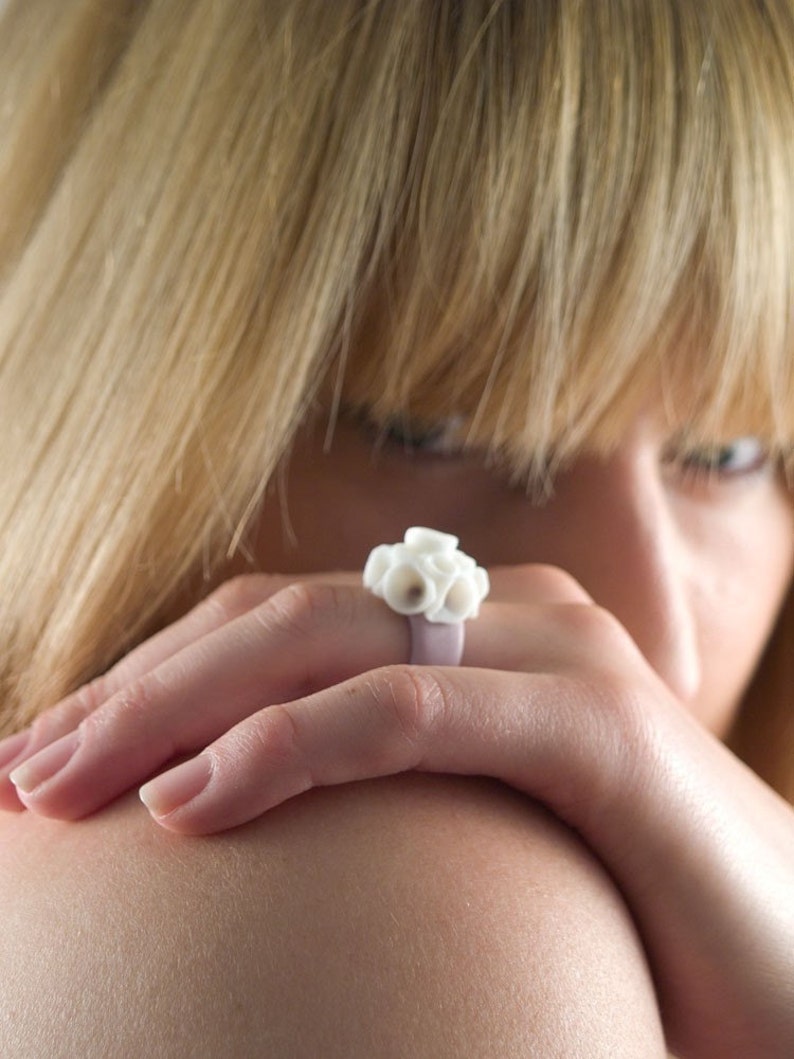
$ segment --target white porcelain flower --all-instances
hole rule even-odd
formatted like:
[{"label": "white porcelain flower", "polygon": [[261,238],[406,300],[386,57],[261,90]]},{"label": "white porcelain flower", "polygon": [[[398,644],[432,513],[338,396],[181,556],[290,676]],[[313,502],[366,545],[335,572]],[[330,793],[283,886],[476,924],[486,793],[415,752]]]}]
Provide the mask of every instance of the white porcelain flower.
[{"label": "white porcelain flower", "polygon": [[438,623],[455,623],[478,616],[480,603],[487,596],[490,587],[487,572],[470,557],[457,548],[459,541],[457,536],[422,527],[412,527],[407,530],[403,542],[376,546],[369,555],[363,574],[363,584],[398,613],[406,615],[423,615],[428,621]]}]

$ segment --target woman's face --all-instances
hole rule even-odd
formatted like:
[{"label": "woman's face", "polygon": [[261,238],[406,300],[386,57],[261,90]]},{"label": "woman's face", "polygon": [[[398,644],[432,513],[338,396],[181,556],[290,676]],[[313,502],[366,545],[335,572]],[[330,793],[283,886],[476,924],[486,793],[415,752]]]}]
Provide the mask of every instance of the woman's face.
[{"label": "woman's face", "polygon": [[619,452],[604,461],[584,457],[557,477],[552,499],[534,506],[523,487],[513,488],[475,458],[411,450],[397,440],[376,446],[370,433],[355,424],[340,422],[328,447],[321,431],[307,431],[297,444],[262,519],[255,550],[263,570],[299,573],[362,568],[369,550],[378,543],[400,541],[408,525],[426,525],[459,535],[462,547],[485,566],[543,563],[558,566],[572,574],[595,600],[621,620],[655,670],[704,725],[720,736],[726,731],[769,634],[792,573],[794,554],[794,509],[777,474],[753,439],[742,439],[720,450],[717,471],[713,453],[685,452],[683,467],[667,459],[669,441],[647,416],[640,421]]}]

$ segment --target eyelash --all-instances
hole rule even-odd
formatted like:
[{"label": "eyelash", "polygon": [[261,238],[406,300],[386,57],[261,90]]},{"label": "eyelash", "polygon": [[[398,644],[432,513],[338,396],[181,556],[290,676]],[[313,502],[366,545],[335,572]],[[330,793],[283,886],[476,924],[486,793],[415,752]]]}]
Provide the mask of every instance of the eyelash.
[{"label": "eyelash", "polygon": [[[664,462],[680,472],[685,479],[697,483],[716,484],[751,478],[767,470],[772,461],[771,454],[758,438],[750,436],[737,438],[724,444],[707,445],[688,449],[677,446],[663,456]],[[728,464],[732,453],[750,448],[749,457],[745,451],[743,464],[737,468],[730,468]]]},{"label": "eyelash", "polygon": [[426,427],[417,426],[413,431],[396,422],[388,423],[379,434],[386,443],[401,447],[406,454],[415,453],[450,457],[460,453],[460,448],[456,440],[460,420],[450,419],[437,425]]},{"label": "eyelash", "polygon": [[[752,436],[742,436],[722,444],[686,447],[683,442],[673,443],[662,455],[662,463],[676,473],[685,485],[696,487],[716,487],[750,480],[768,470],[775,458],[759,439]],[[399,447],[408,455],[448,458],[456,456],[460,451],[457,440],[459,423],[455,420],[449,420],[434,426],[417,426],[413,431],[393,421],[385,427],[380,436],[388,444]],[[730,467],[731,456],[738,452],[743,458],[739,467]]]}]

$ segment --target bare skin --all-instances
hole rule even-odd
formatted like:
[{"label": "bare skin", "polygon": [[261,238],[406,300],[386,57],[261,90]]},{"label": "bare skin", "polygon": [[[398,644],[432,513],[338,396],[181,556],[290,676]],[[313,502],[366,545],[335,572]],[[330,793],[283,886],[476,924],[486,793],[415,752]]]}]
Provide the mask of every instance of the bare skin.
[{"label": "bare skin", "polygon": [[599,865],[564,828],[505,788],[484,781],[415,775],[309,794],[240,829],[200,842],[154,828],[137,800],[127,798],[76,827],[19,813],[0,818],[0,890],[5,914],[0,952],[0,1052],[16,1059],[103,1059],[110,1054],[177,1059],[215,1056],[352,1059],[473,1056],[647,1058],[665,1054],[653,989],[640,941],[618,893]]},{"label": "bare skin", "polygon": [[[293,456],[289,510],[300,547],[286,544],[277,515],[263,523],[257,547],[270,568],[312,575],[311,585],[286,588],[284,577],[232,580],[209,602],[41,720],[23,757],[83,721],[76,741],[68,735],[15,775],[25,804],[38,813],[72,818],[91,811],[179,751],[192,752],[218,739],[201,758],[212,780],[185,804],[151,801],[155,818],[172,830],[202,834],[249,820],[303,789],[411,769],[495,776],[549,805],[606,865],[639,929],[656,980],[651,1009],[658,1003],[673,1045],[692,1055],[786,1056],[792,1045],[791,891],[794,838],[791,811],[719,744],[760,654],[791,576],[794,518],[782,485],[748,444],[728,447],[730,474],[704,475],[673,470],[665,457],[670,440],[646,418],[610,461],[582,460],[561,478],[555,498],[540,510],[468,458],[414,460],[392,449],[373,464],[370,440],[348,427],[325,456],[311,440]],[[460,533],[467,549],[486,565],[508,564],[494,576],[495,596],[469,634],[463,669],[446,672],[388,665],[407,657],[406,625],[355,586],[351,577],[321,575],[322,569],[360,565],[370,544],[399,537],[410,520]],[[544,879],[550,847],[537,834],[535,810],[527,806],[526,837],[542,852],[522,863],[528,879]],[[569,1005],[586,1012],[590,995],[543,1008],[552,1036]],[[317,510],[352,514],[339,528],[317,518]],[[50,780],[48,772],[79,744],[79,752]],[[553,951],[537,979],[558,971]],[[581,847],[562,873],[593,854]],[[573,961],[584,969],[593,955],[582,950]],[[581,896],[587,905],[588,869],[583,870]],[[526,914],[544,916],[532,898]]]}]

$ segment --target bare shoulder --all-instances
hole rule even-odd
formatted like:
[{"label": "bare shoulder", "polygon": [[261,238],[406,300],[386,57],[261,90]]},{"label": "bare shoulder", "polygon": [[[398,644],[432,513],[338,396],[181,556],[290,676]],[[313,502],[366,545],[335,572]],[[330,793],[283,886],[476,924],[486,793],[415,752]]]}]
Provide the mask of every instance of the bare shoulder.
[{"label": "bare shoulder", "polygon": [[106,1055],[278,1057],[529,1056],[647,1057],[665,1054],[653,990],[639,940],[618,894],[596,861],[564,827],[520,796],[490,781],[414,775],[310,793],[231,833],[201,840],[175,837],[156,829],[133,796],[77,826],[39,820],[25,814],[0,817],[0,900],[4,912],[0,964],[0,1054],[26,1059]]}]

